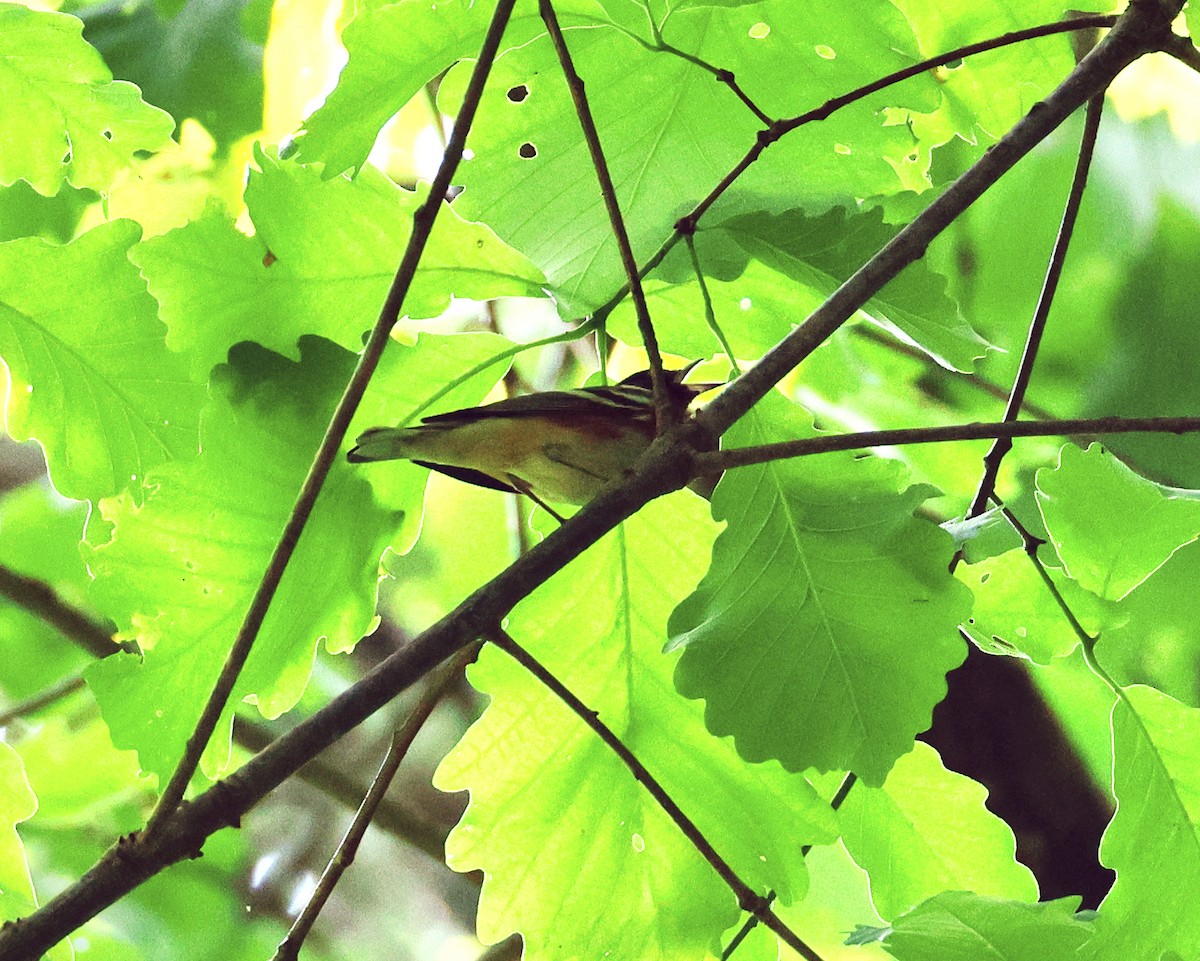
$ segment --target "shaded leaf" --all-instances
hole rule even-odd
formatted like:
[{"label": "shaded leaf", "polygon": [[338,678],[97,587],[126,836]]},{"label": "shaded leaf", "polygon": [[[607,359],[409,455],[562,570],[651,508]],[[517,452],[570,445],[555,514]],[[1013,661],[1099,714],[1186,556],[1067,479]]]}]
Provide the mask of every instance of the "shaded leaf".
[{"label": "shaded leaf", "polygon": [[[1037,499],[1048,533],[1069,574],[1084,588],[1104,598],[1118,600],[1128,595],[1181,547],[1200,536],[1200,492],[1167,488],[1139,476],[1101,446],[1093,443],[1085,452],[1072,445],[1063,446],[1057,468],[1037,471]],[[1103,512],[1095,509],[1095,502],[1104,504]]]},{"label": "shaded leaf", "polygon": [[[729,523],[714,547],[712,568],[695,592],[671,616],[672,645],[686,647],[675,676],[678,689],[687,696],[706,699],[706,723],[715,734],[734,734],[740,753],[750,761],[777,757],[787,768],[852,769],[871,784],[880,785],[896,758],[910,750],[915,735],[929,726],[931,709],[945,693],[945,673],[960,663],[966,653],[955,627],[969,612],[970,594],[948,574],[951,540],[945,532],[911,514],[928,493],[921,487],[900,490],[903,480],[894,462],[829,453],[820,457],[775,462],[727,473],[713,497],[714,516]],[[724,437],[732,448],[813,434],[810,421],[773,393],[763,400]]]}]

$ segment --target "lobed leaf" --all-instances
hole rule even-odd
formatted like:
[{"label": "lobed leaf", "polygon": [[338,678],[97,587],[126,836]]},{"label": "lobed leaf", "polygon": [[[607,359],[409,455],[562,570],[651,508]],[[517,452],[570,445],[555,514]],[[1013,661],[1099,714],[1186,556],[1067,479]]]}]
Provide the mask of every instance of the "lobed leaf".
[{"label": "lobed leaf", "polygon": [[140,231],[131,221],[116,221],[96,227],[66,246],[53,246],[33,237],[0,244],[0,353],[12,379],[7,405],[7,430],[17,440],[36,438],[44,449],[55,488],[68,497],[89,499],[140,488],[149,472],[170,461],[195,455],[203,384],[188,376],[184,362],[167,348],[153,300],[127,255]]},{"label": "lobed leaf", "polygon": [[[245,197],[257,234],[249,238],[213,206],[202,219],[140,244],[131,255],[145,275],[167,325],[169,345],[191,357],[194,369],[205,374],[238,342],[251,340],[294,360],[300,336],[316,334],[357,352],[364,332],[374,325],[411,232],[412,217],[426,193],[403,190],[373,168],[354,181],[342,177],[322,181],[320,171],[258,152],[259,171],[252,173]],[[499,242],[487,227],[462,221],[449,205],[440,213],[403,309],[410,318],[431,318],[443,312],[454,297],[542,296],[542,276],[518,255]]]},{"label": "lobed leaf", "polygon": [[158,149],[168,141],[175,123],[170,115],[144,102],[134,84],[112,81],[112,75],[97,52],[81,39],[82,22],[65,14],[31,9],[19,4],[0,4],[0,136],[5,144],[0,156],[0,183],[8,185],[22,178],[47,197],[58,192],[65,184],[104,190],[137,151]]},{"label": "lobed leaf", "polygon": [[[945,676],[966,654],[956,629],[969,611],[969,592],[948,574],[951,538],[938,528],[911,515],[928,491],[921,487],[897,491],[898,473],[888,461],[825,453],[822,457],[781,461],[728,472],[713,495],[713,515],[729,524],[714,546],[712,567],[695,592],[676,609],[670,622],[671,645],[685,648],[676,673],[676,686],[685,696],[705,699],[707,726],[718,735],[733,734],[741,754],[752,762],[777,757],[788,769],[853,770],[869,784],[879,785],[896,759],[911,749],[914,736],[929,725],[932,708],[945,693]],[[813,433],[810,422],[774,393],[762,401],[724,437],[731,446],[754,445]]]},{"label": "lobed leaf", "polygon": [[[528,959],[590,955],[600,944],[615,957],[691,959],[704,953],[738,914],[729,890],[611,751],[577,718],[506,655],[486,647],[469,677],[491,700],[489,708],[441,765],[434,782],[444,790],[471,789],[471,805],[447,842],[447,861],[455,870],[485,869],[478,922],[480,938],[489,943],[520,930]],[[671,660],[660,653],[669,607],[696,582],[714,532],[701,503],[686,493],[652,503],[519,604],[507,628],[613,729],[748,883],[759,890],[776,889],[784,902],[795,900],[805,888],[801,845],[833,839],[832,812],[801,776],[786,774],[777,764],[747,766],[726,743],[707,734],[698,706],[677,698],[670,689]]]},{"label": "lobed leaf", "polygon": [[981,784],[945,768],[936,750],[918,741],[914,751],[898,759],[881,788],[859,785],[850,791],[838,813],[845,846],[870,877],[872,903],[884,918],[895,918],[941,891],[962,889],[993,897],[1031,901],[1037,899],[1037,883],[1029,869],[1015,860],[1015,839],[1011,828],[984,807],[988,792]]},{"label": "lobed leaf", "polygon": [[[1105,599],[1120,600],[1141,584],[1180,548],[1200,537],[1200,492],[1167,488],[1139,476],[1100,445],[1092,444],[1085,452],[1072,445],[1063,446],[1057,468],[1037,471],[1037,500],[1050,537],[1068,572],[1081,586]],[[1095,502],[1104,503],[1104,511],[1094,510]]]},{"label": "lobed leaf", "polygon": [[1194,759],[1200,754],[1200,711],[1184,706],[1152,688],[1134,686],[1113,707],[1113,789],[1118,807],[1102,841],[1101,862],[1117,871],[1117,880],[1098,910],[1095,937],[1080,956],[1090,961],[1114,961],[1136,957],[1157,958],[1172,949],[1189,958],[1200,941],[1200,911],[1193,899],[1180,897],[1180,893],[1195,890],[1200,883],[1200,779]]}]

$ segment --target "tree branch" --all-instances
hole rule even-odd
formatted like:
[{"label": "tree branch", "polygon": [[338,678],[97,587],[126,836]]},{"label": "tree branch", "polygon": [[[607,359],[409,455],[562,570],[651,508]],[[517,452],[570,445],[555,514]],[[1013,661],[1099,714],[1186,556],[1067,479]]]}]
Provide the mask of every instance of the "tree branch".
[{"label": "tree branch", "polygon": [[[1039,297],[1028,331],[1022,356],[1003,416],[1003,422],[1016,422],[1023,405],[1046,324],[1059,282],[1088,178],[1103,109],[1104,95],[1098,94],[1089,99],[1079,152],[1068,196]],[[994,491],[1001,463],[1012,447],[1012,438],[998,436],[983,459],[984,470],[966,517],[971,518],[983,513]]]},{"label": "tree branch", "polygon": [[548,32],[565,78],[594,168],[634,305],[639,328],[648,357],[656,415],[656,431],[661,434],[677,417],[676,405],[671,402],[663,369],[662,360],[635,258],[633,254],[616,192],[586,95],[584,82],[577,72],[555,13],[551,0],[539,0],[539,12]]},{"label": "tree branch", "polygon": [[964,424],[925,428],[906,428],[827,435],[742,448],[735,448],[695,455],[694,465],[698,475],[789,458],[839,451],[858,450],[879,447],[1004,438],[1126,433],[1167,433],[1180,434],[1200,431],[1200,417],[1167,417],[1145,418],[1106,417],[1102,418],[1066,419],[1036,422],[1020,421]]},{"label": "tree branch", "polygon": [[1159,46],[1181,2],[1164,7],[1150,0],[1136,0],[1105,39],[1042,104],[1037,106],[938,200],[833,295],[829,302],[708,407],[702,420],[687,420],[656,440],[644,458],[624,482],[605,491],[448,615],[231,775],[166,818],[157,836],[140,844],[118,844],[78,881],[31,915],[0,930],[0,955],[8,961],[31,961],[71,931],[173,862],[197,855],[207,836],[238,821],[240,816],[307,761],[358,724],[442,660],[490,629],[521,599],[651,499],[683,486],[693,475],[694,452],[705,448],[824,338],[824,327],[835,327],[924,249],[924,245],[1040,140],[1143,51]]},{"label": "tree branch", "polygon": [[544,666],[503,630],[494,629],[487,635],[489,640],[524,667],[586,724],[618,757],[689,841],[711,866],[735,895],[741,908],[751,913],[778,934],[781,939],[808,961],[821,961],[820,956],[794,933],[771,909],[767,897],[758,894],[744,882],[714,848],[696,824],[688,817],[660,783],[606,724]]},{"label": "tree branch", "polygon": [[1121,70],[1147,50],[1156,49],[1170,30],[1170,16],[1157,2],[1142,0],[1131,5],[1107,36],[1096,47],[1049,96],[1039,103],[937,199],[844,283],[813,314],[696,416],[699,423],[713,436],[719,436],[850,317],[865,301],[909,264],[921,258],[928,244],[980,195],[1094,94],[1104,89]]},{"label": "tree branch", "polygon": [[314,891],[276,951],[273,961],[295,961],[306,938],[341,877],[353,862],[362,840],[389,788],[400,765],[416,737],[451,684],[458,680],[464,668],[478,654],[478,644],[461,651],[437,672],[403,724],[394,731],[388,751],[347,832],[322,874]]},{"label": "tree branch", "polygon": [[377,320],[358,363],[333,414],[282,533],[211,694],[186,745],[184,754],[160,796],[143,834],[153,836],[183,799],[184,793],[228,701],[321,490],[347,430],[387,344],[465,146],[465,142],[515,0],[498,0],[442,161],[427,198],[414,215],[412,233]]},{"label": "tree branch", "polygon": [[0,594],[51,626],[96,657],[102,658],[122,650],[136,650],[136,644],[118,644],[111,633],[78,608],[64,600],[52,586],[38,579],[26,576],[0,563]]}]

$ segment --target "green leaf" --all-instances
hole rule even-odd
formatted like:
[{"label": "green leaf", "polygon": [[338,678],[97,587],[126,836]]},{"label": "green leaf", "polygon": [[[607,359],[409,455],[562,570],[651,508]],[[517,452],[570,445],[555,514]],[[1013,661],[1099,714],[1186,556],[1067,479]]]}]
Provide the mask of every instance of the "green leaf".
[{"label": "green leaf", "polygon": [[[717,321],[736,344],[747,345],[746,357],[760,354],[818,307],[856,270],[895,234],[897,229],[884,223],[879,209],[859,213],[838,208],[814,218],[797,209],[774,215],[762,211],[732,218],[697,233],[695,242],[702,267],[722,282],[710,288]],[[945,281],[925,264],[914,264],[886,286],[855,315],[873,323],[905,343],[918,347],[949,370],[969,371],[988,346],[962,318],[955,303],[944,293]],[[684,316],[675,322],[703,330],[698,297],[694,290]],[[617,336],[635,343],[639,340],[631,309],[624,309],[625,324],[613,327]],[[673,265],[663,264],[694,289],[693,267],[677,256]],[[656,308],[658,299],[673,293],[673,285],[654,284],[651,306]],[[765,294],[765,302],[759,302],[759,289]]]},{"label": "green leaf", "polygon": [[[448,863],[457,870],[486,870],[478,921],[480,938],[489,943],[520,930],[528,959],[587,956],[600,944],[616,958],[698,958],[737,917],[736,905],[727,887],[610,750],[577,718],[506,655],[486,647],[469,677],[491,700],[490,707],[439,768],[435,784],[445,790],[471,789],[471,805],[447,842]],[[661,654],[667,612],[699,578],[714,531],[701,502],[686,493],[653,502],[518,605],[507,629],[612,728],[747,883],[757,890],[776,889],[785,903],[798,897],[806,885],[800,846],[833,838],[832,812],[802,777],[787,774],[775,763],[747,766],[727,744],[706,733],[698,705],[674,697],[670,681],[672,659]]]},{"label": "green leaf", "polygon": [[1200,707],[1200,633],[1194,628],[1200,621],[1200,593],[1195,588],[1200,582],[1200,543],[1194,542],[1180,549],[1143,584],[1118,605],[1118,615],[1105,625],[1097,644],[1097,654],[1107,670],[1123,681],[1151,683],[1164,693],[1193,707]]},{"label": "green leaf", "polygon": [[[939,86],[946,102],[939,112],[947,117],[954,131],[968,143],[989,143],[999,138],[1072,70],[1074,63],[1068,34],[1019,43],[972,57],[938,71]],[[932,0],[898,0],[897,6],[904,12],[919,40],[922,56],[935,56],[959,47],[1022,29],[1053,22],[1063,16],[1063,6],[1056,0],[1027,0],[1015,5],[1002,0],[986,0],[968,5],[951,6]],[[1113,6],[1106,0],[1089,0],[1073,5],[1076,10],[1108,12]]]},{"label": "green leaf", "polygon": [[[549,41],[540,37],[497,61],[470,142],[475,156],[459,169],[465,190],[459,201],[470,216],[486,216],[498,234],[543,269],[566,312],[583,312],[604,303],[625,280],[610,226],[568,92]],[[753,144],[762,123],[713,75],[689,60],[611,27],[599,25],[583,30],[568,30],[566,39],[587,91],[636,260],[643,262],[667,239],[677,218],[702,200]],[[852,24],[825,2],[772,1],[748,7],[691,9],[672,14],[662,29],[664,39],[685,53],[735,73],[740,85],[769,112],[798,113],[891,67],[907,65],[905,25],[890,4],[861,4]],[[903,156],[913,146],[907,129],[881,125],[878,100],[868,100],[816,127],[784,137],[738,184],[739,195],[759,208],[804,205],[817,211],[863,196],[900,189],[900,182],[886,158]],[[886,95],[932,106],[929,87],[919,83]],[[464,69],[450,73],[442,93],[462,87]],[[762,21],[771,26],[768,38],[757,38]],[[670,91],[670,96],[646,97],[650,90]]]},{"label": "green leaf", "polygon": [[[212,207],[202,219],[138,245],[133,254],[161,308],[171,348],[186,352],[199,372],[223,361],[229,346],[250,339],[293,359],[299,337],[315,333],[356,352],[362,345],[362,334],[375,323],[410,234],[413,214],[427,193],[403,190],[372,168],[356,179],[322,180],[317,169],[275,159],[259,151],[260,172],[252,172],[246,196],[256,236],[247,238],[221,211]],[[431,318],[443,312],[453,297],[541,296],[543,279],[536,269],[497,240],[485,226],[463,222],[449,205],[442,208],[403,309],[406,317]],[[410,333],[421,328],[419,324],[401,324]]]},{"label": "green leaf", "polygon": [[1139,957],[1156,958],[1171,948],[1190,958],[1200,942],[1200,911],[1193,899],[1180,897],[1181,892],[1196,890],[1200,883],[1200,778],[1195,761],[1200,754],[1200,711],[1187,708],[1152,688],[1137,686],[1126,689],[1127,700],[1119,700],[1113,709],[1113,786],[1118,808],[1102,840],[1101,862],[1117,871],[1117,881],[1099,908],[1095,940],[1082,955],[1090,961],[1111,961]]},{"label": "green leaf", "polygon": [[[302,343],[302,360],[296,364],[249,345],[233,352],[230,365],[214,373],[213,400],[204,412],[203,451],[194,461],[167,464],[150,475],[151,493],[140,508],[127,495],[101,502],[101,512],[116,527],[110,541],[86,552],[88,565],[95,575],[93,602],[147,649],[144,659],[123,654],[94,665],[86,674],[119,748],[138,750],[143,769],[163,775],[171,771],[209,693],[274,548],[353,363],[353,356],[330,343],[314,339]],[[368,483],[342,459],[335,462],[268,614],[208,755],[206,770],[220,771],[228,757],[228,725],[232,705],[252,694],[264,716],[274,717],[291,707],[305,687],[319,639],[332,651],[348,650],[371,625],[379,559],[402,516],[375,506]]]},{"label": "green leaf", "polygon": [[[1193,414],[1200,409],[1200,368],[1192,361],[1200,352],[1200,325],[1194,324],[1194,308],[1200,296],[1200,276],[1188,269],[1200,255],[1200,219],[1189,197],[1186,204],[1169,195],[1165,186],[1159,186],[1152,209],[1128,201],[1129,214],[1119,210],[1114,215],[1122,220],[1131,215],[1152,221],[1150,238],[1135,251],[1114,284],[1117,289],[1104,319],[1112,332],[1102,352],[1097,351],[1094,332],[1088,336],[1087,355],[1094,358],[1082,387],[1086,401],[1084,416],[1106,415],[1116,410],[1127,416],[1164,416]],[[1147,474],[1187,488],[1200,488],[1200,435],[1134,434],[1114,437],[1105,445]],[[1181,149],[1163,129],[1146,124],[1137,132],[1149,142],[1143,156],[1156,158],[1147,171],[1161,162],[1168,169],[1182,169],[1175,165],[1190,162],[1191,154]],[[1111,226],[1113,213],[1104,218],[1106,229]],[[1097,319],[1089,317],[1089,327],[1094,331]],[[1134,195],[1141,199],[1143,186]]]},{"label": "green leaf", "polygon": [[[77,551],[87,512],[85,504],[63,500],[44,484],[33,484],[4,496],[0,503],[0,563],[23,575],[37,579],[50,586],[60,598],[75,604],[83,603],[89,578]],[[0,600],[0,690],[14,701],[29,698],[91,662],[92,656],[22,606],[4,598]]]},{"label": "green leaf", "polygon": [[[1121,600],[1144,581],[1181,547],[1200,536],[1200,493],[1167,488],[1139,476],[1101,446],[1093,443],[1085,452],[1072,445],[1063,446],[1057,468],[1037,471],[1037,499],[1049,535],[1068,572],[1084,588],[1106,599]],[[1105,505],[1102,511],[1094,509],[1097,502]]]},{"label": "green leaf", "polygon": [[175,123],[169,115],[143,102],[135,85],[115,81],[99,55],[81,39],[82,24],[76,18],[58,13],[32,10],[18,4],[0,4],[0,136],[6,146],[0,158],[0,184],[11,184],[21,178],[47,197],[57,192],[65,183],[104,191],[137,151],[157,149],[167,143]]},{"label": "green leaf", "polygon": [[883,943],[890,954],[901,961],[1045,961],[1049,958],[1071,958],[1092,933],[1092,925],[1076,916],[1079,898],[1065,898],[1043,903],[1030,903],[986,897],[962,891],[948,891],[930,899],[895,920]]},{"label": "green leaf", "polygon": [[[975,563],[959,565],[956,571],[958,578],[970,587],[975,597],[974,610],[964,628],[979,647],[989,653],[1024,656],[1040,664],[1047,664],[1055,658],[1069,655],[1080,641],[1039,576],[1033,563],[1023,550],[1013,550]],[[1071,596],[1070,607],[1078,615],[1090,596],[1093,607],[1098,603],[1095,598],[1077,589]],[[1069,591],[1073,583],[1058,571],[1047,569],[1061,592]]]},{"label": "green leaf", "polygon": [[895,918],[940,891],[960,889],[999,898],[1037,900],[1037,884],[1029,869],[1015,860],[1015,839],[1010,827],[984,807],[988,791],[975,781],[946,769],[935,750],[919,742],[914,751],[900,758],[880,789],[860,784],[850,791],[839,811],[844,843],[854,858],[871,875],[871,899],[883,918]]},{"label": "green leaf", "polygon": [[[307,119],[295,142],[296,156],[306,162],[317,160],[325,164],[328,176],[361,169],[383,125],[428,83],[459,59],[477,55],[494,7],[469,0],[445,0],[435,5],[418,0],[401,0],[365,8],[345,29],[341,38],[350,57],[337,85],[324,104]],[[514,14],[505,36],[505,48],[525,43],[543,29],[537,13]]]},{"label": "green leaf", "polygon": [[0,739],[0,918],[7,921],[28,913],[37,903],[23,845],[16,826],[33,816],[37,809],[37,799],[28,782],[20,756],[10,745]]},{"label": "green leaf", "polygon": [[52,480],[61,494],[78,499],[94,498],[141,486],[147,473],[170,460],[195,454],[198,414],[205,388],[187,376],[184,363],[167,349],[153,300],[127,255],[140,230],[131,221],[118,221],[98,226],[63,248],[30,237],[0,245],[0,353],[13,381],[7,404],[8,432],[17,439],[37,438],[45,450]]},{"label": "green leaf", "polygon": [[169,111],[180,122],[189,117],[200,121],[223,148],[239,138],[261,129],[263,117],[263,45],[247,35],[242,16],[247,0],[186,0],[175,15],[164,17],[156,0],[136,0],[118,5],[101,3],[80,11],[86,40],[98,49],[115,75],[138,84],[147,100]]},{"label": "green leaf", "polygon": [[[687,696],[706,699],[706,724],[717,735],[734,734],[740,753],[749,760],[780,759],[788,769],[852,769],[870,784],[881,785],[895,759],[911,749],[915,735],[929,726],[932,709],[945,693],[945,673],[960,663],[966,652],[955,628],[969,613],[970,594],[947,571],[953,544],[943,530],[911,515],[929,491],[921,486],[902,490],[902,470],[897,463],[845,454],[827,454],[727,472],[712,498],[714,517],[729,524],[714,546],[712,567],[700,586],[671,616],[672,645],[686,647],[675,677],[678,689]],[[810,420],[772,393],[724,437],[731,448],[814,434]]]}]

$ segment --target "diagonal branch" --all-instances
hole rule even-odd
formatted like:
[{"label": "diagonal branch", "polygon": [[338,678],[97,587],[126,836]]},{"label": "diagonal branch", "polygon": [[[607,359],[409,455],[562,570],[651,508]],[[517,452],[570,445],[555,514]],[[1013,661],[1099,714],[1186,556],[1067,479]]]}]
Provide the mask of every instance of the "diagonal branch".
[{"label": "diagonal branch", "polygon": [[465,142],[515,0],[498,0],[442,161],[427,198],[414,215],[412,233],[376,323],[319,446],[290,515],[209,698],[186,745],[184,754],[164,789],[145,829],[145,835],[156,835],[165,819],[178,807],[230,697],[321,490],[347,430],[387,344],[465,146]]},{"label": "diagonal branch", "polygon": [[518,662],[570,709],[578,717],[612,750],[696,849],[713,868],[738,899],[739,906],[752,914],[773,931],[786,943],[808,961],[821,961],[820,956],[794,933],[772,910],[767,898],[758,894],[744,882],[714,848],[699,828],[678,805],[661,784],[607,725],[543,665],[502,629],[492,629],[487,639]]},{"label": "diagonal branch", "polygon": [[921,255],[926,244],[1002,174],[1141,53],[1161,45],[1182,0],[1135,0],[1114,29],[1051,95],[1020,122],[952,187],[835,293],[831,300],[707,408],[707,417],[681,423],[655,442],[644,459],[622,484],[611,487],[442,619],[231,775],[167,817],[156,837],[113,847],[76,883],[66,888],[33,914],[0,930],[0,955],[7,961],[35,959],[63,937],[170,864],[198,854],[207,836],[232,824],[283,780],[447,657],[492,628],[520,600],[649,500],[682,486],[692,477],[694,454],[733,423],[827,335],[904,266]]},{"label": "diagonal branch", "polygon": [[1167,433],[1178,434],[1200,432],[1200,417],[1162,417],[1140,418],[1106,417],[1102,418],[1052,420],[1035,422],[1013,421],[962,424],[925,428],[905,428],[838,434],[827,434],[790,441],[697,454],[693,461],[698,475],[789,458],[839,451],[859,450],[877,447],[965,441],[985,439],[1128,433]]},{"label": "diagonal branch", "polygon": [[[1062,272],[1088,178],[1103,108],[1104,94],[1098,94],[1089,100],[1077,161],[1070,189],[1039,297],[1029,329],[1021,360],[1007,403],[1003,418],[1005,422],[1016,422],[1023,405],[1046,324]],[[984,471],[966,517],[971,518],[983,513],[994,491],[1001,463],[1012,447],[1011,437],[997,437],[984,458]]]},{"label": "diagonal branch", "polygon": [[662,360],[645,296],[614,186],[587,98],[584,83],[576,70],[556,15],[550,0],[539,0],[539,11],[551,39],[572,99],[589,152],[634,304],[640,332],[647,352],[651,375],[656,416],[656,431],[661,434],[676,418],[676,407],[671,402],[663,369]]}]

